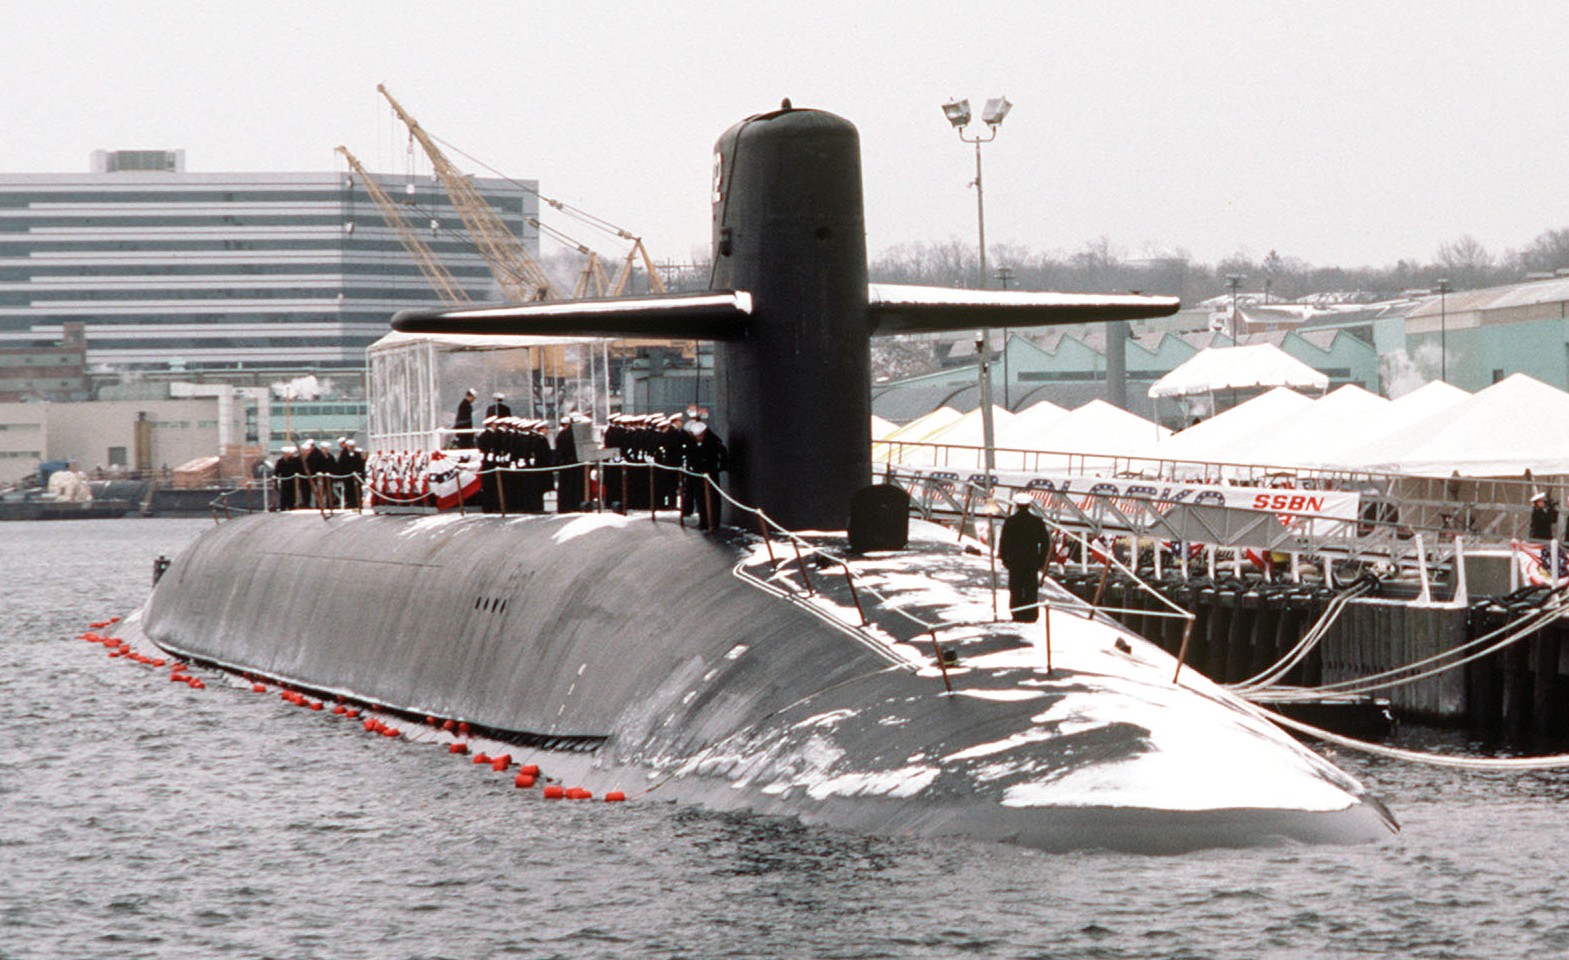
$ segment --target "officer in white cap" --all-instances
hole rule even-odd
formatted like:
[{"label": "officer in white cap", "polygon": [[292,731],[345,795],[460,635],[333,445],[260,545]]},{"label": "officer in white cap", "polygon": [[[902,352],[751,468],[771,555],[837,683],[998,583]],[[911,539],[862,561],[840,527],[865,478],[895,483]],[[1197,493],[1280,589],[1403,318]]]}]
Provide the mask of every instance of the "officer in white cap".
[{"label": "officer in white cap", "polygon": [[1016,509],[1004,522],[997,546],[997,556],[1007,571],[1012,619],[1017,622],[1035,622],[1038,618],[1039,583],[1051,553],[1051,537],[1046,525],[1031,509],[1034,500],[1028,493],[1021,491],[1012,498]]},{"label": "officer in white cap", "polygon": [[1553,538],[1558,516],[1557,506],[1544,490],[1535,490],[1531,498],[1532,508],[1530,519],[1529,540],[1546,541]]}]

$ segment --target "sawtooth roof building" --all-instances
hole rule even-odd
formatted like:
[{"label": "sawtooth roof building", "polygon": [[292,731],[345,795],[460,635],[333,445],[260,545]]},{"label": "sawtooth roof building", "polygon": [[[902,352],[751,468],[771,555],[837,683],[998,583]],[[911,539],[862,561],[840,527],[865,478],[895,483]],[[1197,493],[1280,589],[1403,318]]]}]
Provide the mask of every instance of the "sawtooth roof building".
[{"label": "sawtooth roof building", "polygon": [[[189,173],[181,151],[95,151],[90,172],[78,174],[0,174],[0,347],[62,339],[66,323],[82,323],[91,371],[356,370],[365,367],[365,347],[387,331],[391,315],[401,309],[438,304],[436,295],[363,186],[347,173]],[[439,183],[431,177],[377,176],[377,183],[406,207],[404,216],[475,302],[501,300],[500,290]],[[476,178],[474,184],[531,253],[538,254],[536,182]]]}]

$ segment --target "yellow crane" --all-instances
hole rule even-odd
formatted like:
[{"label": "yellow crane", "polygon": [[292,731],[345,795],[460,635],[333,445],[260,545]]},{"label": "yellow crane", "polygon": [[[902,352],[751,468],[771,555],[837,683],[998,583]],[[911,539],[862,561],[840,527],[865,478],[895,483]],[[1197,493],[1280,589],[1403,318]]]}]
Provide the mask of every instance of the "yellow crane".
[{"label": "yellow crane", "polygon": [[631,244],[613,283],[608,285],[608,296],[621,296],[625,294],[637,260],[641,258],[646,271],[651,292],[662,294],[667,292],[664,282],[646,249],[641,238],[610,222],[566,203],[540,195],[540,199],[556,210],[603,230]]},{"label": "yellow crane", "polygon": [[471,298],[434,254],[404,216],[398,203],[387,194],[360,162],[345,146],[340,145],[335,150],[342,155],[375,201],[385,222],[397,235],[405,248],[411,255],[433,289],[445,304],[456,304],[470,302]]},{"label": "yellow crane", "polygon": [[550,298],[552,293],[548,276],[520,240],[505,224],[468,178],[456,168],[419,124],[386,89],[385,85],[379,83],[377,88],[426,153],[455,208],[507,297],[515,302],[526,302]]}]

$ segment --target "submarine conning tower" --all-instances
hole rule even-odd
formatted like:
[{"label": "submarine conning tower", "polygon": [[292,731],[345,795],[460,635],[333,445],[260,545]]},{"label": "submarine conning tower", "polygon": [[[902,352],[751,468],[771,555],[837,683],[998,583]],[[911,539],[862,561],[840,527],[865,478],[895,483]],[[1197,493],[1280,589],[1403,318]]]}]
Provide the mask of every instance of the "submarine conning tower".
[{"label": "submarine conning tower", "polygon": [[713,202],[713,270],[710,288],[751,291],[754,308],[745,337],[717,342],[715,350],[715,423],[731,454],[730,492],[743,503],[762,504],[785,527],[842,528],[851,494],[869,482],[871,471],[871,389],[866,246],[858,132],[852,123],[824,111],[783,109],[736,123],[717,142]]},{"label": "submarine conning tower", "polygon": [[655,337],[716,341],[716,428],[731,452],[726,488],[739,502],[759,508],[788,529],[842,529],[852,494],[871,480],[870,337],[877,334],[935,332],[985,327],[1033,326],[1166,316],[1180,308],[1177,298],[1135,295],[973,290],[868,283],[859,137],[853,123],[825,111],[792,108],[787,100],[779,110],[749,117],[723,133],[716,145],[713,192],[713,269],[709,291],[636,297],[545,301],[503,306],[404,311],[393,318],[393,328],[406,333]]}]

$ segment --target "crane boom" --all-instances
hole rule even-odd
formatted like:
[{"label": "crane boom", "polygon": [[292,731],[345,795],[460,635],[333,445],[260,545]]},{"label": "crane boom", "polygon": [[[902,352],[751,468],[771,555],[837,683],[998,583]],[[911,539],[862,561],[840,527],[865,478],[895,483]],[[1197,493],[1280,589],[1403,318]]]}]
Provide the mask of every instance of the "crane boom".
[{"label": "crane boom", "polygon": [[663,279],[645,248],[641,238],[622,233],[634,242],[619,269],[611,290],[610,296],[621,296],[625,294],[634,268],[634,258],[641,255],[647,274],[651,293],[663,294],[667,292]]},{"label": "crane boom", "polygon": [[353,154],[343,145],[335,148],[346,160],[351,168],[364,184],[379,208],[385,223],[392,228],[442,301],[453,305],[470,302],[471,298],[410,225],[397,204],[381,187]]},{"label": "crane boom", "polygon": [[508,297],[519,302],[548,299],[551,295],[549,278],[520,240],[505,224],[468,178],[451,163],[433,140],[381,83],[377,88],[429,157],[436,175],[441,181],[470,234]]}]

